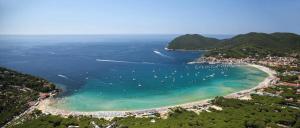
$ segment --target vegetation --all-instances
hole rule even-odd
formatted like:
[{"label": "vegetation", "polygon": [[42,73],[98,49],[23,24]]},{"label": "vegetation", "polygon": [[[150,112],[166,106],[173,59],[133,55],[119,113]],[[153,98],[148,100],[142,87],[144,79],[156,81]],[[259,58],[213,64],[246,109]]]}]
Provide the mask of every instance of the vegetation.
[{"label": "vegetation", "polygon": [[81,128],[92,128],[95,126],[93,125],[98,125],[100,127],[107,125],[109,121],[102,119],[94,118],[85,116],[81,116],[77,117],[70,116],[66,118],[60,116],[48,115],[42,114],[39,110],[35,110],[34,112],[27,116],[27,118],[25,122],[24,122],[20,125],[11,126],[11,127],[18,128],[61,128],[65,128],[69,126],[78,126]]},{"label": "vegetation", "polygon": [[219,44],[219,40],[218,39],[205,37],[201,35],[197,34],[187,34],[175,38],[174,40],[169,43],[168,48],[169,49],[174,49],[191,50],[197,50],[202,49],[200,50],[210,49],[215,47]]},{"label": "vegetation", "polygon": [[296,82],[298,79],[298,75],[280,75],[279,77],[281,81],[285,82],[296,83]]},{"label": "vegetation", "polygon": [[[300,67],[296,67],[286,66],[268,66],[273,69],[279,73],[281,74],[287,71],[287,72],[294,71],[299,71],[300,73]],[[299,62],[298,62],[297,63],[299,66],[300,64]],[[299,58],[298,59],[299,61]]]},{"label": "vegetation", "polygon": [[211,38],[207,38],[200,35],[187,35],[179,36],[169,43],[168,48],[171,49],[183,49],[190,50],[203,49],[207,49],[211,51],[206,54],[206,56],[219,56],[227,58],[232,57],[236,58],[251,57],[264,57],[268,55],[275,56],[286,56],[288,55],[299,56],[300,52],[300,36],[292,33],[271,33],[273,34],[260,33],[250,32],[252,33],[238,35],[232,38],[228,39],[219,40]]},{"label": "vegetation", "polygon": [[[281,103],[283,104],[294,104],[299,107],[300,103],[299,101],[300,99],[300,94],[299,90],[297,93],[297,89],[299,89],[299,86],[298,88],[296,87],[280,86],[274,86],[276,87],[271,87],[266,89],[265,91],[273,94],[276,93],[280,93],[280,96],[284,98],[282,99],[292,99],[290,98],[294,99],[292,101],[286,100]],[[296,103],[293,103],[294,102]]]},{"label": "vegetation", "polygon": [[[80,126],[82,128],[89,127],[93,127],[91,122],[95,122],[99,126],[110,126],[118,128],[195,128],[199,127],[208,128],[261,128],[270,127],[274,128],[287,127],[300,128],[300,112],[299,105],[300,95],[297,91],[298,87],[276,86],[265,89],[265,92],[279,95],[272,96],[252,94],[252,100],[227,99],[223,97],[216,97],[212,102],[212,104],[222,107],[223,110],[216,110],[210,107],[209,111],[204,111],[197,114],[197,113],[181,108],[174,108],[168,115],[168,119],[163,119],[160,117],[139,118],[133,117],[115,118],[111,121],[107,121],[102,119],[97,119],[90,117],[73,117],[63,118],[59,116],[40,114],[31,115],[31,117],[38,117],[28,119],[22,123],[12,126],[17,128],[28,127],[34,128],[41,127],[65,127],[72,125]],[[286,100],[292,98],[294,100]]]},{"label": "vegetation", "polygon": [[38,100],[39,92],[47,92],[51,91],[55,89],[55,86],[52,84],[43,79],[26,74],[19,73],[5,68],[0,67],[0,121],[0,126],[2,126],[13,118],[13,117],[18,115],[23,112],[27,109],[29,108],[29,102]]}]

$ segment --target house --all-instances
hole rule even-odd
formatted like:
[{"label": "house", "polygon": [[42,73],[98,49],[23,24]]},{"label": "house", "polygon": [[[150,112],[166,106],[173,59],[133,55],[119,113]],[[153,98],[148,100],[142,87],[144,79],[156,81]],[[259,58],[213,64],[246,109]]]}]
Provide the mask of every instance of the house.
[{"label": "house", "polygon": [[49,93],[39,93],[39,98],[42,99],[48,98],[50,96]]}]

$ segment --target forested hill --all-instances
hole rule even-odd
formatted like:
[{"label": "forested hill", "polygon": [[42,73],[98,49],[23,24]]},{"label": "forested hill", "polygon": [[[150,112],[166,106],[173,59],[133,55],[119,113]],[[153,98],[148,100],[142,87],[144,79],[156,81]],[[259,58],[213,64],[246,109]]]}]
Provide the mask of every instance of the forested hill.
[{"label": "forested hill", "polygon": [[55,85],[51,83],[44,79],[40,78],[27,74],[25,74],[15,71],[1,67],[0,68],[0,122],[0,127],[1,127],[11,120],[16,116],[17,116],[22,113],[37,102],[38,97],[39,99],[39,94],[45,93],[43,94],[45,94],[55,90]]},{"label": "forested hill", "polygon": [[212,50],[207,54],[212,56],[217,55],[223,55],[226,57],[237,57],[260,56],[273,55],[280,56],[284,56],[287,54],[300,54],[300,35],[295,34],[291,33],[270,33],[272,34],[250,32],[250,33],[237,35],[229,39],[217,40],[218,39],[208,38],[200,35],[194,34],[193,36],[187,35],[180,36],[176,38],[170,42],[167,48],[175,50],[179,49],[192,50]]},{"label": "forested hill", "polygon": [[219,44],[220,40],[213,38],[204,37],[204,36],[197,34],[187,34],[175,38],[175,39],[170,42],[167,48],[169,49],[173,49],[173,50],[177,49],[186,50],[202,50],[214,48]]}]

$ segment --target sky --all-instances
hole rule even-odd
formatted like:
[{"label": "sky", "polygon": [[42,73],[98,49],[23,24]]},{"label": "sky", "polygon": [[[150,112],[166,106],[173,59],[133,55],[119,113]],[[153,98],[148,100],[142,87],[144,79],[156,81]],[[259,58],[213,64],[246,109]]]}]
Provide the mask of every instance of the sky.
[{"label": "sky", "polygon": [[34,35],[61,34],[183,34],[188,33],[211,34],[236,34],[252,32],[264,32],[268,33],[277,32],[291,32],[300,34],[300,0],[0,0],[0,34]]}]

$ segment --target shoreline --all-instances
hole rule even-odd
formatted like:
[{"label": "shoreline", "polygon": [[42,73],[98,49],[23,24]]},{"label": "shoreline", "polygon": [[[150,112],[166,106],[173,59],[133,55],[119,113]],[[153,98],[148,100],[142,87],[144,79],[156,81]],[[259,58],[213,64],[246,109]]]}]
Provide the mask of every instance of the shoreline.
[{"label": "shoreline", "polygon": [[[50,97],[41,101],[40,102],[36,107],[38,109],[42,111],[43,113],[55,115],[60,115],[66,117],[70,115],[74,116],[78,116],[82,115],[86,116],[90,116],[94,117],[99,118],[111,119],[115,117],[124,117],[136,115],[134,116],[138,117],[151,116],[155,113],[159,113],[162,117],[165,117],[169,111],[173,108],[180,107],[190,110],[194,111],[203,110],[207,110],[207,108],[212,106],[212,104],[210,104],[211,99],[205,99],[197,101],[181,104],[175,105],[156,108],[146,109],[135,110],[113,111],[95,111],[89,112],[75,111],[60,109],[55,108],[50,106],[51,103],[55,102],[56,99]],[[274,81],[275,83],[277,78],[275,75],[277,73],[273,70],[267,67],[259,65],[253,64],[244,64],[247,66],[253,67],[258,69],[268,74],[268,77],[267,77],[256,86],[245,90],[243,90],[236,92],[223,96],[223,97],[227,98],[248,99],[249,99],[250,94],[257,89],[264,88],[268,87],[273,85]],[[197,108],[199,109],[194,109]]]},{"label": "shoreline", "polygon": [[248,66],[256,68],[268,74],[268,77],[267,77],[256,86],[252,88],[244,90],[242,90],[238,92],[232,93],[223,97],[227,98],[242,98],[247,95],[251,95],[249,94],[257,89],[260,89],[269,87],[273,85],[277,82],[276,71],[273,70],[267,67],[255,64],[245,64]]}]

